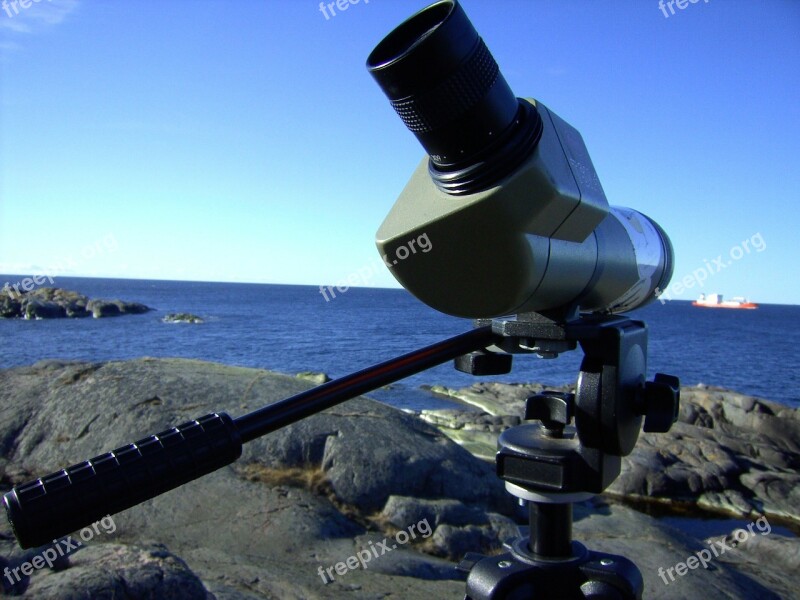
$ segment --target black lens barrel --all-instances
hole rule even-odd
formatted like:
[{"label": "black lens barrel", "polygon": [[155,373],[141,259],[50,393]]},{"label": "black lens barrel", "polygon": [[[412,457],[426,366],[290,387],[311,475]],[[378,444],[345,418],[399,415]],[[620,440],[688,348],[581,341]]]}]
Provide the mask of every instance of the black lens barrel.
[{"label": "black lens barrel", "polygon": [[[457,1],[446,0],[435,3],[412,16],[383,39],[368,57],[367,67],[405,124],[416,136],[431,158],[432,175],[451,173],[457,173],[477,162],[483,162],[488,152],[501,147],[518,134],[523,122],[529,131],[536,128],[536,117],[526,119],[524,113],[531,111],[523,107],[510,89],[493,57]],[[464,193],[462,182],[457,182],[448,192]]]}]

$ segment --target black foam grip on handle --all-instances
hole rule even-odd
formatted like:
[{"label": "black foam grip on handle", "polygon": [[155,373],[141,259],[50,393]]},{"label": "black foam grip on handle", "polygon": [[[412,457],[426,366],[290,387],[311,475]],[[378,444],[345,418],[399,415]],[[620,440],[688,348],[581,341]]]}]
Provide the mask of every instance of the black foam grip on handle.
[{"label": "black foam grip on handle", "polygon": [[9,521],[22,548],[37,547],[95,522],[107,515],[117,513],[234,462],[242,453],[242,443],[234,421],[225,413],[212,413],[38,479],[16,487],[4,495],[3,501]]}]

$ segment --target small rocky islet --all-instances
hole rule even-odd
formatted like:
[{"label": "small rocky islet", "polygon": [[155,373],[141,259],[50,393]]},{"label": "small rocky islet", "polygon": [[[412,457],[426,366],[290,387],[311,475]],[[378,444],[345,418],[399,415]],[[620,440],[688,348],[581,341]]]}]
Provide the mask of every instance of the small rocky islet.
[{"label": "small rocky islet", "polygon": [[[260,598],[464,598],[464,583],[453,565],[466,551],[496,553],[524,521],[484,454],[492,454],[492,441],[501,430],[518,422],[521,399],[542,386],[479,383],[464,390],[434,389],[469,404],[464,411],[429,411],[412,415],[361,396],[248,443],[238,462],[114,516],[115,532],[97,537],[55,569],[42,568],[12,586],[2,578],[6,593],[47,600],[66,597],[187,598],[246,600]],[[728,391],[704,386],[683,389],[681,416],[669,434],[642,434],[620,477],[605,494],[575,506],[574,537],[593,549],[631,557],[644,575],[645,598],[790,598],[800,586],[800,543],[777,526],[797,524],[798,410]],[[309,373],[300,377],[192,360],[144,358],[102,363],[47,361],[0,371],[0,491],[206,413],[222,410],[235,417],[310,388]],[[690,535],[624,504],[629,499],[713,510],[751,520],[765,514],[773,528],[736,545],[741,523],[732,521],[726,534],[711,537]],[[386,552],[365,565],[328,578],[319,573],[424,521],[430,525],[429,534]],[[665,583],[658,574],[715,543],[729,548],[708,565]],[[6,522],[0,524],[0,572],[32,560],[42,549],[20,551]]]},{"label": "small rocky islet", "polygon": [[177,323],[200,324],[204,322],[203,318],[197,315],[190,313],[168,313],[162,318],[162,322],[167,323]]}]

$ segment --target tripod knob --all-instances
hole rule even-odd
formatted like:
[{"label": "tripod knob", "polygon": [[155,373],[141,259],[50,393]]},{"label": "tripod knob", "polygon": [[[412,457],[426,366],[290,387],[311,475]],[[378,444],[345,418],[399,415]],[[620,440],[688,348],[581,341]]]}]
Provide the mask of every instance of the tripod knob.
[{"label": "tripod knob", "polygon": [[644,399],[644,432],[667,432],[677,420],[679,411],[680,385],[678,377],[657,373],[652,382],[646,382],[643,393]]},{"label": "tripod knob", "polygon": [[478,376],[507,374],[511,371],[512,357],[510,354],[501,354],[482,350],[473,352],[457,357],[454,361],[454,365],[457,370],[469,374]]},{"label": "tripod knob", "polygon": [[540,420],[546,429],[554,437],[561,437],[564,428],[571,422],[574,415],[574,394],[550,391],[544,391],[543,393],[534,395],[527,398],[526,403],[525,420]]}]

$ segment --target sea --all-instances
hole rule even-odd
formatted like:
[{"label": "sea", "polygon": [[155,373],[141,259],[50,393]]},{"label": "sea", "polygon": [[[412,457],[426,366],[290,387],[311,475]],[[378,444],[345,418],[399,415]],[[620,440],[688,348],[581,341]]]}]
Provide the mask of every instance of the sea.
[{"label": "sea", "polygon": [[[63,319],[32,321],[0,318],[0,369],[28,365],[47,359],[105,361],[144,357],[182,357],[271,370],[291,374],[305,371],[322,372],[336,378],[472,329],[472,321],[448,316],[429,308],[403,289],[352,288],[326,301],[317,286],[58,277],[57,286],[79,292],[93,298],[116,299],[147,304],[157,310],[145,314],[99,319]],[[731,310],[693,307],[689,301],[655,302],[629,315],[647,323],[649,334],[648,377],[660,372],[678,376],[683,385],[707,384],[719,386],[800,408],[800,306],[763,304],[756,310]],[[418,374],[368,395],[393,406],[414,410],[453,407],[452,403],[424,388],[436,384],[459,389],[480,379],[457,371],[447,363]],[[554,386],[576,381],[582,355],[577,349],[554,359],[517,355],[511,374],[481,379],[506,382],[537,382]],[[166,323],[161,320],[169,312],[189,312],[204,318],[203,324]],[[19,281],[21,276],[0,276],[0,281]]]}]

